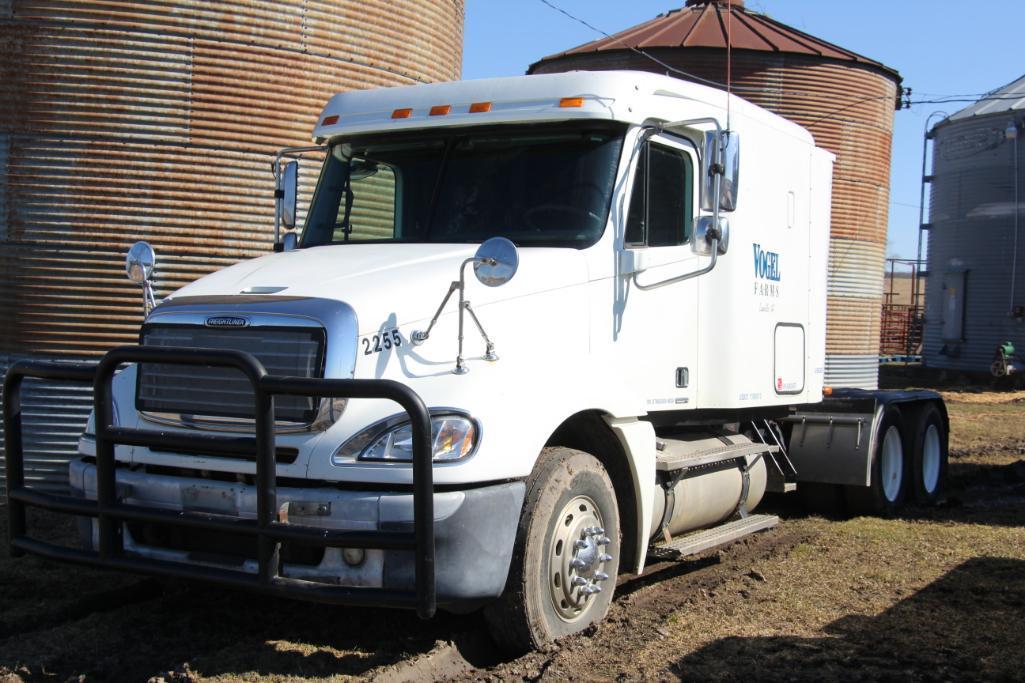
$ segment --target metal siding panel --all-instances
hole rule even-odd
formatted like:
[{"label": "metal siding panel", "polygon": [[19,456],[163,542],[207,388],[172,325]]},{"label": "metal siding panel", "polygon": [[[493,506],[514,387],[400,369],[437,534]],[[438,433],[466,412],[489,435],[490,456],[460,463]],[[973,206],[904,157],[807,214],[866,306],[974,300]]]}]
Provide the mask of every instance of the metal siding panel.
[{"label": "metal siding panel", "polygon": [[830,295],[838,297],[849,296],[864,298],[883,298],[883,279],[880,275],[884,268],[885,258],[885,244],[836,238],[830,241],[829,250],[828,290]]},{"label": "metal siding panel", "polygon": [[[27,379],[23,385],[22,395],[23,443],[26,484],[45,491],[60,492],[67,490],[68,462],[76,455],[78,439],[85,426],[92,402],[91,386],[77,384]],[[4,373],[16,361],[25,359],[40,360],[40,356],[2,356],[0,360],[0,370]],[[6,492],[5,472],[0,466],[0,490]],[[4,447],[5,437],[2,423],[0,423],[0,450]],[[4,398],[0,388],[0,402]]]},{"label": "metal siding panel", "polygon": [[[1008,315],[1012,305],[1025,305],[1025,244],[1019,224],[1018,253],[1014,254],[1014,142],[1005,140],[1003,132],[1012,116],[1006,112],[945,123],[935,129],[933,180],[931,184],[928,253],[928,280],[926,284],[926,323],[924,329],[924,362],[931,367],[974,372],[988,372],[997,345],[1010,340],[1018,349],[1025,349],[1025,324]],[[965,271],[965,306],[963,342],[947,342],[943,334],[943,310],[945,274],[957,271]],[[1011,296],[1011,272],[1015,257],[1018,263],[1015,296]],[[1025,144],[1018,143],[1020,173],[1025,170]],[[1025,198],[1025,185],[1019,177],[1019,196]]]},{"label": "metal siding panel", "polygon": [[874,390],[878,388],[878,373],[879,357],[877,353],[869,355],[838,355],[826,354],[825,386],[836,387],[856,388]]},{"label": "metal siding panel", "polygon": [[[140,291],[123,277],[124,254],[134,241],[147,238],[158,249],[157,294],[161,297],[209,272],[271,250],[274,203],[268,162],[279,147],[308,144],[317,117],[328,97],[342,90],[456,79],[461,72],[463,0],[151,0],[0,0],[0,54],[0,231],[0,358],[96,358],[114,345],[136,342],[141,315]],[[34,471],[63,482],[63,463],[74,451],[70,432],[80,429],[84,407],[68,412],[57,395],[53,404],[54,438],[40,443]],[[315,160],[301,173],[301,207],[305,209],[317,173]]]}]

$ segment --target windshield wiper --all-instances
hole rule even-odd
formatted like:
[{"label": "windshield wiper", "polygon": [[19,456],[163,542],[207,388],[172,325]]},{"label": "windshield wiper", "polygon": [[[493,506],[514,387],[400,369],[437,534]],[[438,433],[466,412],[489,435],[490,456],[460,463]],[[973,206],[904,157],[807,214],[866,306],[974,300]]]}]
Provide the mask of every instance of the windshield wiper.
[{"label": "windshield wiper", "polygon": [[344,236],[343,242],[348,242],[352,231],[351,218],[351,212],[354,200],[354,195],[351,186],[351,165],[346,177],[343,189],[345,196],[345,210],[341,224],[341,228]]}]

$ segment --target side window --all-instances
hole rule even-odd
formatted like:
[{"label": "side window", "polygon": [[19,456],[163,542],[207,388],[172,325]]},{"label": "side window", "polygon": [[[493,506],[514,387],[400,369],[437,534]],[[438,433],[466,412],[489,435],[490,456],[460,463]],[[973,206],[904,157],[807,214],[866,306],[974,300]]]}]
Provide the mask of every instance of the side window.
[{"label": "side window", "polygon": [[396,176],[393,168],[385,164],[376,164],[372,171],[366,170],[361,171],[354,166],[348,194],[343,193],[343,198],[339,205],[333,238],[333,242],[343,242],[349,240],[358,240],[362,241],[395,238],[397,229],[396,212]]},{"label": "side window", "polygon": [[686,243],[691,237],[693,217],[693,164],[690,156],[679,150],[649,142],[642,152],[637,168],[627,220],[625,239],[626,245],[673,246]]}]

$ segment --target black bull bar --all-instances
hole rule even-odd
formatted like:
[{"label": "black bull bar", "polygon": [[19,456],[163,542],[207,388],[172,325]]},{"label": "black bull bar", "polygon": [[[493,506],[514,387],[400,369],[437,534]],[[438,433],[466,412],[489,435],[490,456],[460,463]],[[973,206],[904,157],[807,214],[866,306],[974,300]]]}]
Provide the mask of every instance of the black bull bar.
[{"label": "black bull bar", "polygon": [[[6,444],[6,476],[9,510],[9,540],[12,556],[30,553],[58,560],[141,573],[194,579],[306,600],[345,605],[414,608],[422,619],[432,617],[436,609],[435,557],[431,425],[428,411],[420,397],[406,385],[390,380],[320,379],[269,375],[255,356],[242,351],[124,346],[109,351],[98,364],[72,364],[48,362],[18,362],[9,369],[4,381],[3,414]],[[410,417],[412,428],[414,530],[331,530],[285,524],[277,520],[274,401],[276,395],[334,398],[385,398],[399,404]],[[255,436],[228,436],[120,428],[112,425],[111,381],[117,368],[123,363],[158,363],[236,368],[246,376],[253,389],[255,408]],[[116,444],[188,450],[219,455],[256,456],[257,519],[251,520],[194,512],[164,510],[119,502],[116,490]],[[92,382],[94,391],[97,493],[96,500],[46,493],[24,487],[21,386],[26,377],[65,381]],[[330,585],[280,576],[282,541],[325,547],[413,551],[416,589],[410,591]],[[256,537],[258,573],[147,558],[123,552],[122,522],[156,523]],[[98,550],[70,548],[31,538],[27,531],[26,510],[27,506],[98,519]]]}]

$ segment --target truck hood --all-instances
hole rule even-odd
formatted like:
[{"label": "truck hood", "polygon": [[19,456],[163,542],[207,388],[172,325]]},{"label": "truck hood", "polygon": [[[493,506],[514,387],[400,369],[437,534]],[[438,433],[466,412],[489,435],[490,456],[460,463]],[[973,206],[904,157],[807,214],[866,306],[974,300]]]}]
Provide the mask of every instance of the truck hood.
[{"label": "truck hood", "polygon": [[[345,302],[356,311],[361,332],[378,329],[382,320],[390,319],[401,325],[428,319],[433,315],[452,282],[458,279],[460,264],[475,253],[477,244],[349,244],[317,247],[270,255],[240,263],[209,275],[175,292],[167,301],[190,297],[240,295],[293,296],[323,298]],[[515,277],[505,285],[495,288],[486,287],[477,280],[468,265],[466,277],[466,296],[477,308],[504,300],[580,284],[587,282],[587,264],[581,252],[570,248],[531,248],[519,249],[520,265]],[[456,302],[450,302],[445,311],[454,312]]]}]

